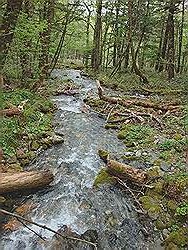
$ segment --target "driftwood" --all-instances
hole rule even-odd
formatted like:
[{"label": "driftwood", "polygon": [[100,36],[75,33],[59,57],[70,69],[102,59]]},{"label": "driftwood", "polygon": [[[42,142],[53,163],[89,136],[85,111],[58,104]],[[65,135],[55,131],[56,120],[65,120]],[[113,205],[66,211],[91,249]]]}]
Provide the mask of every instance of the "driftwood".
[{"label": "driftwood", "polygon": [[100,99],[110,103],[113,104],[119,104],[126,107],[129,107],[134,105],[139,106],[146,108],[150,108],[163,111],[166,112],[170,110],[171,111],[172,111],[176,110],[180,108],[177,104],[178,103],[172,104],[174,103],[168,104],[158,104],[145,100],[131,99],[133,100],[125,100],[121,98],[118,98],[106,96],[104,95],[103,90],[100,84],[100,81],[98,80],[95,82],[97,83],[98,93]]},{"label": "driftwood", "polygon": [[46,186],[52,182],[54,177],[53,176],[52,172],[48,170],[44,170],[46,171],[33,171],[14,173],[15,174],[9,173],[0,173],[0,194],[8,193],[18,191],[22,191],[27,190],[40,188]]},{"label": "driftwood", "polygon": [[107,163],[107,170],[109,174],[119,178],[119,179],[124,180],[129,180],[133,183],[141,185],[145,184],[147,180],[147,176],[148,177],[146,172],[142,170],[138,169],[135,168],[126,164],[124,164],[114,160],[108,160]]},{"label": "driftwood", "polygon": [[21,114],[21,110],[19,108],[15,107],[15,108],[6,109],[2,110],[0,110],[0,116],[6,116],[11,117],[16,115],[20,115]]}]

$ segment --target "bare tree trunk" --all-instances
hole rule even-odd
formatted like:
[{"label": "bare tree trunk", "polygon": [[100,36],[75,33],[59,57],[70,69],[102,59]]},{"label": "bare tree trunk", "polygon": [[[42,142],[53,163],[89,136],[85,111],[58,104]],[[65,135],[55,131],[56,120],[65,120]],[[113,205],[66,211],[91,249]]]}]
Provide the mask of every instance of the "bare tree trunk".
[{"label": "bare tree trunk", "polygon": [[174,39],[174,16],[175,6],[173,2],[173,0],[169,9],[169,36],[168,47],[167,56],[168,62],[167,66],[168,78],[170,80],[174,77],[175,71],[175,56]]},{"label": "bare tree trunk", "polygon": [[91,65],[94,70],[94,71],[98,71],[101,63],[101,44],[102,26],[102,22],[101,18],[102,10],[102,0],[96,0],[97,11],[97,15],[96,19],[94,32],[93,49],[91,61]]},{"label": "bare tree trunk", "polygon": [[113,53],[113,66],[115,66],[117,61],[117,53],[119,41],[119,33],[118,29],[119,13],[119,1],[117,0],[116,2],[116,6],[115,13],[116,11],[115,17],[114,34],[114,38]]},{"label": "bare tree trunk", "polygon": [[16,27],[17,21],[21,8],[23,0],[7,0],[6,10],[4,15],[3,18],[2,23],[0,28],[1,32],[0,39],[0,69],[2,70],[4,66],[9,49],[13,39],[15,27]]},{"label": "bare tree trunk", "polygon": [[177,69],[177,73],[181,72],[180,71],[181,63],[182,49],[183,33],[184,20],[185,10],[185,0],[183,0],[182,3],[182,14],[181,25],[179,35],[179,45],[178,58]]},{"label": "bare tree trunk", "polygon": [[54,8],[55,0],[49,0],[45,2],[44,1],[43,16],[43,20],[45,20],[46,24],[46,26],[43,31],[40,35],[41,47],[41,51],[39,60],[40,76],[40,83],[43,84],[45,78],[47,77],[49,68],[49,52],[50,40],[52,24],[54,13]]},{"label": "bare tree trunk", "polygon": [[158,70],[160,72],[162,72],[164,68],[164,62],[166,58],[167,48],[168,39],[169,35],[169,24],[170,18],[170,14],[169,12],[168,17],[166,23],[165,31],[164,33],[163,42],[161,54],[161,57]]},{"label": "bare tree trunk", "polygon": [[162,25],[160,37],[159,45],[157,54],[157,58],[155,66],[155,71],[158,71],[159,69],[161,57],[161,53],[162,47],[163,38],[164,24],[164,18],[162,18]]},{"label": "bare tree trunk", "polygon": [[136,75],[140,77],[140,79],[144,82],[142,83],[148,84],[149,82],[147,78],[139,68],[136,62],[135,52],[133,42],[132,36],[133,38],[133,29],[135,28],[134,25],[133,20],[133,16],[132,16],[134,12],[133,5],[133,0],[129,0],[128,5],[128,11],[129,23],[130,41],[130,45],[132,61],[132,67]]},{"label": "bare tree trunk", "polygon": [[[27,87],[26,85],[27,81],[28,78],[32,78],[33,76],[32,68],[31,63],[31,50],[32,43],[31,39],[27,39],[27,36],[24,40],[23,38],[23,49],[20,50],[21,55],[20,56],[20,61],[22,69],[22,78],[24,86]],[[31,19],[33,14],[33,2],[30,0],[25,0],[24,3],[23,10],[27,16],[27,19],[28,23]],[[26,49],[27,47],[27,51]],[[28,30],[27,31],[28,33]]]}]

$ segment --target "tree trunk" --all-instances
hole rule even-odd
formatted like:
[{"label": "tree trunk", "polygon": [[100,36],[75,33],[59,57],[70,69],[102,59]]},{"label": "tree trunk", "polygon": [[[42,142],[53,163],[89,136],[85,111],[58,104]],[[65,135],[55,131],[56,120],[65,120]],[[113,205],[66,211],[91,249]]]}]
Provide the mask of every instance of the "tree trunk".
[{"label": "tree trunk", "polygon": [[41,47],[41,51],[39,60],[40,76],[40,83],[43,84],[45,78],[47,77],[49,68],[49,54],[50,40],[52,24],[54,13],[54,6],[55,0],[49,0],[45,2],[44,1],[43,16],[43,20],[46,22],[45,27],[41,33],[40,35]]},{"label": "tree trunk", "polygon": [[14,32],[19,14],[20,12],[23,0],[8,0],[5,13],[3,17],[2,23],[0,28],[1,32],[0,39],[0,64],[1,70],[3,69],[9,49],[13,39]]},{"label": "tree trunk", "polygon": [[170,14],[169,12],[168,17],[166,23],[166,25],[164,35],[162,48],[160,62],[158,69],[159,72],[162,72],[164,68],[164,62],[166,58],[167,46],[169,34],[169,26]]},{"label": "tree trunk", "polygon": [[133,0],[129,0],[128,5],[128,9],[129,25],[129,33],[130,45],[132,61],[132,68],[133,68],[136,75],[140,77],[140,79],[144,82],[142,83],[149,84],[149,82],[147,78],[139,68],[136,62],[135,52],[134,48],[133,39],[133,30],[135,27],[133,26],[135,26],[133,18],[134,9],[133,6]]},{"label": "tree trunk", "polygon": [[48,185],[49,184],[53,181],[53,175],[50,170],[49,172],[48,170],[46,171],[37,171],[21,172],[13,174],[11,173],[1,173],[0,176],[0,194],[8,193],[18,191],[23,191],[33,189],[41,188]]},{"label": "tree trunk", "polygon": [[181,64],[182,48],[183,34],[184,19],[185,11],[185,0],[183,0],[182,3],[182,17],[180,29],[179,36],[179,45],[178,58],[177,69],[177,73],[179,73],[180,72]]},{"label": "tree trunk", "polygon": [[119,32],[118,28],[119,16],[119,2],[118,0],[116,1],[115,18],[114,33],[114,37],[113,52],[113,66],[115,66],[117,62],[117,56],[119,41]]},{"label": "tree trunk", "polygon": [[155,66],[155,71],[158,71],[159,69],[161,57],[162,44],[163,38],[164,24],[164,19],[163,21],[164,17],[163,16],[162,21],[162,25],[160,37],[159,45],[157,54],[157,58]]},{"label": "tree trunk", "polygon": [[87,8],[88,12],[87,22],[86,33],[86,45],[85,60],[85,64],[86,68],[88,68],[89,60],[89,45],[90,29],[90,25],[91,13],[91,9],[90,11],[89,7]]},{"label": "tree trunk", "polygon": [[[20,56],[20,61],[22,69],[22,76],[23,86],[26,87],[27,87],[27,83],[28,77],[30,80],[33,76],[32,68],[31,61],[32,63],[31,55],[32,39],[30,38],[28,39],[26,35],[26,38],[23,39],[23,50],[21,47],[20,51],[21,55]],[[25,12],[28,23],[31,19],[33,14],[33,8],[34,10],[33,2],[30,0],[25,0],[25,1],[23,5],[23,11]],[[26,32],[29,32],[29,30],[27,26],[26,28]]]},{"label": "tree trunk", "polygon": [[175,5],[172,0],[172,2],[171,5],[169,9],[169,31],[168,29],[169,35],[168,47],[167,56],[167,61],[168,59],[167,67],[168,79],[170,80],[174,77],[175,69],[175,54],[174,37],[174,19]]},{"label": "tree trunk", "polygon": [[101,63],[101,44],[102,26],[102,22],[101,18],[102,10],[102,0],[98,0],[96,1],[97,11],[97,15],[95,25],[94,33],[93,48],[92,56],[91,61],[91,65],[94,70],[94,71],[98,71]]}]

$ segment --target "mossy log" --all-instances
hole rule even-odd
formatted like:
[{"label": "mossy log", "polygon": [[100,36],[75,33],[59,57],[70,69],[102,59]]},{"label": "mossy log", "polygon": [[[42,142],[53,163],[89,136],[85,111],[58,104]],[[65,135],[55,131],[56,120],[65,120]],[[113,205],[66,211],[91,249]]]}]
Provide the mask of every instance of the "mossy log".
[{"label": "mossy log", "polygon": [[28,190],[41,188],[46,186],[52,182],[54,178],[52,172],[48,170],[44,170],[46,171],[33,171],[14,173],[15,174],[9,173],[0,173],[0,194],[9,193],[11,193],[17,191],[23,191]]},{"label": "mossy log", "polygon": [[163,112],[172,111],[176,110],[180,108],[181,107],[176,104],[178,103],[162,104],[158,104],[150,101],[144,100],[135,99],[127,100],[120,98],[118,98],[106,96],[103,94],[103,90],[100,84],[100,82],[98,79],[97,82],[98,94],[100,99],[110,103],[113,104],[119,104],[123,106],[128,107],[135,105],[136,106],[140,106],[146,108],[150,108],[163,111]]},{"label": "mossy log", "polygon": [[129,180],[133,183],[141,185],[147,182],[148,176],[146,172],[142,170],[138,169],[135,168],[126,164],[124,164],[114,160],[108,160],[107,163],[107,170],[110,175],[117,177],[122,180]]}]

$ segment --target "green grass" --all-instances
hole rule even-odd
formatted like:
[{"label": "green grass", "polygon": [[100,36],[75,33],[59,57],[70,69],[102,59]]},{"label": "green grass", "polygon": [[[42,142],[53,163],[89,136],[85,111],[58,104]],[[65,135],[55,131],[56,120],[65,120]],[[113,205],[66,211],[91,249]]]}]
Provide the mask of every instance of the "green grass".
[{"label": "green grass", "polygon": [[10,156],[14,155],[17,147],[20,147],[25,144],[23,137],[24,134],[28,141],[31,138],[41,138],[42,134],[52,129],[52,116],[51,111],[53,108],[53,103],[45,98],[40,96],[25,89],[17,89],[10,92],[6,92],[2,93],[2,99],[1,108],[5,109],[6,108],[10,108],[14,106],[18,106],[21,102],[27,100],[23,113],[21,115],[13,117],[3,117],[1,121],[1,140],[0,144],[4,152],[5,156]]}]

